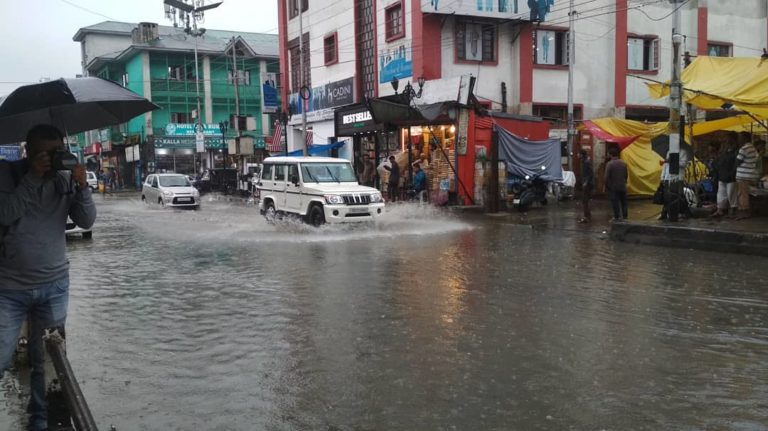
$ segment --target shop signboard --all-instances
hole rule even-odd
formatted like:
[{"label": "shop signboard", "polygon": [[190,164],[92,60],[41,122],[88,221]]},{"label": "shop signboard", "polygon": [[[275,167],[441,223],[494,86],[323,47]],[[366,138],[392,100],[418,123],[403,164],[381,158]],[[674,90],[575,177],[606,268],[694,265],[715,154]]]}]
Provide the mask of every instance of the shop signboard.
[{"label": "shop signboard", "polygon": [[376,131],[378,128],[372,117],[370,112],[365,105],[361,104],[350,105],[350,106],[337,109],[335,113],[335,136],[351,136],[355,134]]},{"label": "shop signboard", "polygon": [[468,133],[468,128],[469,114],[468,109],[464,108],[460,108],[459,111],[458,121],[458,125],[456,137],[456,150],[458,155],[467,155]]},{"label": "shop signboard", "polygon": [[140,160],[140,154],[139,145],[131,145],[133,146],[129,146],[125,147],[125,152],[126,162],[132,162]]},{"label": "shop signboard", "polygon": [[[196,135],[198,124],[194,123],[168,123],[165,127],[165,136],[189,136],[193,137]],[[218,124],[202,124],[203,128],[203,135],[208,136],[215,136],[222,135]]]},{"label": "shop signboard", "polygon": [[413,75],[412,66],[412,55],[411,42],[409,41],[382,49],[379,53],[379,68],[380,72],[379,83],[388,83],[395,79],[399,80]]},{"label": "shop signboard", "polygon": [[421,0],[421,8],[423,13],[429,13],[504,19],[537,22],[545,21],[553,6],[556,0],[485,0],[463,1],[439,0]]},{"label": "shop signboard", "polygon": [[278,110],[278,94],[276,84],[277,77],[276,73],[266,73],[265,79],[262,85],[262,113],[276,113]]},{"label": "shop signboard", "polygon": [[346,79],[329,83],[322,86],[312,88],[306,96],[306,100],[301,98],[298,93],[294,93],[289,96],[289,107],[294,114],[300,114],[305,107],[307,112],[320,111],[350,104],[354,102],[354,82],[352,77]]},{"label": "shop signboard", "polygon": [[[156,149],[165,148],[196,149],[196,138],[194,135],[190,136],[154,136],[154,145]],[[224,149],[224,143],[221,136],[205,136],[204,143],[205,149]]]},{"label": "shop signboard", "polygon": [[12,161],[16,161],[21,159],[21,147],[18,145],[0,145],[0,160]]}]

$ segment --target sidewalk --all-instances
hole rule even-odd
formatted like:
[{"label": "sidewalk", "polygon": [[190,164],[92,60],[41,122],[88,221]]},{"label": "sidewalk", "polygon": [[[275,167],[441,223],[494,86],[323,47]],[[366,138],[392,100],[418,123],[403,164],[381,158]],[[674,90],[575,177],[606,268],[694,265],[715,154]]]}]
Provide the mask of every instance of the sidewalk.
[{"label": "sidewalk", "polygon": [[551,202],[546,206],[535,206],[525,213],[521,213],[514,209],[503,210],[494,214],[485,213],[482,207],[471,207],[451,208],[456,213],[478,214],[474,216],[496,219],[500,223],[524,226],[534,229],[549,229],[572,230],[602,234],[608,234],[612,240],[640,244],[756,255],[768,256],[768,217],[756,217],[744,220],[738,220],[727,218],[703,218],[682,220],[676,223],[657,220],[661,210],[661,206],[653,204],[647,199],[629,199],[629,220],[621,222],[611,222],[612,214],[609,201],[603,197],[592,200],[592,222],[584,224],[577,223],[582,214],[580,200]]}]

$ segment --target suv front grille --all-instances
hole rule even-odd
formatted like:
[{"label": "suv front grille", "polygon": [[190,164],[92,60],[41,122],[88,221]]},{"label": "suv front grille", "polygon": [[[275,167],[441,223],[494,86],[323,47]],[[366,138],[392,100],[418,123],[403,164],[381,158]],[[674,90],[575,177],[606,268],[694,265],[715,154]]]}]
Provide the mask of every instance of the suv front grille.
[{"label": "suv front grille", "polygon": [[347,195],[342,195],[343,200],[346,205],[368,205],[370,202],[370,194],[349,194]]}]

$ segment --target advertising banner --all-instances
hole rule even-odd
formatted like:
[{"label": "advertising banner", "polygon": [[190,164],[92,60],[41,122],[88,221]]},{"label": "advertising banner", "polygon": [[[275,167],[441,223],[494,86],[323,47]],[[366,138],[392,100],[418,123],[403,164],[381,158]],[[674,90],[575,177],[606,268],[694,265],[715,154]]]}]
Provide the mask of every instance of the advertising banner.
[{"label": "advertising banner", "polygon": [[379,83],[386,83],[390,82],[394,79],[400,80],[413,75],[412,51],[410,42],[406,42],[399,45],[396,45],[380,50],[379,55]]},{"label": "advertising banner", "polygon": [[278,94],[276,86],[277,73],[266,73],[266,77],[262,85],[262,113],[274,113],[278,111]]},{"label": "advertising banner", "polygon": [[538,22],[545,21],[556,0],[455,0],[421,0],[421,7],[423,13],[452,14],[464,16],[469,16]]},{"label": "advertising banner", "polygon": [[334,82],[321,86],[312,88],[308,93],[306,100],[302,99],[298,93],[294,93],[289,96],[289,105],[293,115],[302,113],[302,111],[306,106],[306,112],[319,111],[350,104],[354,102],[354,82],[352,77],[343,80]]}]

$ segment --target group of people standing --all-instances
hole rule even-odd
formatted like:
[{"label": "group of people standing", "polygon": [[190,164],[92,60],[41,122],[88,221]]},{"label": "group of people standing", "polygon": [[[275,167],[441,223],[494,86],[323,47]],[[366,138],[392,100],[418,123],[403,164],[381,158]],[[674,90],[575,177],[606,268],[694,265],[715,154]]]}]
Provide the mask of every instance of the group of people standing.
[{"label": "group of people standing", "polygon": [[[400,168],[394,155],[390,155],[388,159],[389,163],[382,167],[389,172],[387,183],[387,196],[390,201],[397,201],[399,198],[401,177]],[[422,168],[421,159],[413,164],[413,172],[411,188],[416,199],[423,203],[427,201],[427,179],[426,174]],[[375,187],[375,175],[376,171],[374,163],[368,154],[363,154],[361,163],[357,167],[358,173],[358,177],[362,185],[371,187]]]},{"label": "group of people standing", "polygon": [[760,157],[757,147],[764,145],[760,141],[756,146],[749,138],[749,134],[740,134],[742,143],[737,152],[734,140],[730,139],[721,153],[714,161],[712,165],[712,175],[718,182],[717,203],[717,211],[712,215],[716,217],[725,216],[733,216],[737,219],[743,219],[751,216],[750,199],[750,188],[758,183],[761,174]]},{"label": "group of people standing", "polygon": [[[606,164],[604,175],[604,182],[605,190],[609,196],[613,213],[613,221],[619,221],[628,219],[627,189],[628,171],[626,163],[619,158],[619,152],[618,148],[612,147],[609,151],[610,160]],[[578,221],[581,223],[587,223],[591,221],[591,215],[590,202],[596,187],[594,168],[592,161],[589,157],[588,152],[584,149],[579,150],[581,173],[582,201],[583,217]]]}]

